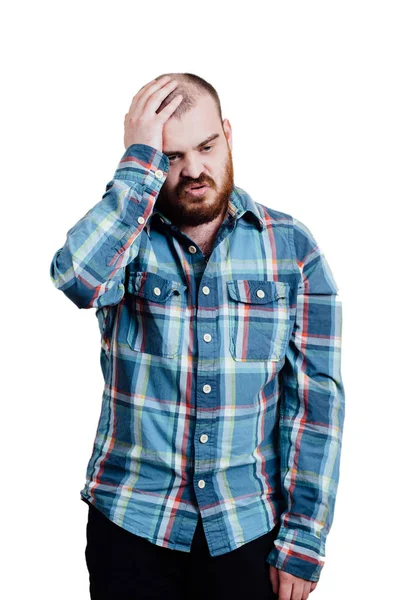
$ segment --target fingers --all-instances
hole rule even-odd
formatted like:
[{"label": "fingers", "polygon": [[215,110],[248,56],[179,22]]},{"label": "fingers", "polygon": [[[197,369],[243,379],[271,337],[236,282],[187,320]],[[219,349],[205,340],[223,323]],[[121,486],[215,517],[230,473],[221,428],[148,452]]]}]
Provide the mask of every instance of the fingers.
[{"label": "fingers", "polygon": [[130,113],[134,110],[142,111],[149,97],[157,90],[161,88],[169,82],[170,82],[171,78],[170,76],[166,76],[158,80],[153,80],[141,88],[141,89],[134,97],[131,104],[129,111]]},{"label": "fingers", "polygon": [[154,114],[161,104],[164,99],[178,86],[178,82],[176,80],[167,82],[163,87],[157,91],[154,91],[148,98],[144,108],[145,111],[149,111],[152,114]]},{"label": "fingers", "polygon": [[304,585],[303,591],[302,600],[307,600],[309,596],[311,589],[311,583],[310,581],[306,581]]},{"label": "fingers", "polygon": [[269,573],[270,579],[274,594],[278,595],[279,591],[279,575],[277,569],[271,565],[269,565]]},{"label": "fingers", "polygon": [[181,102],[183,98],[183,94],[179,94],[165,107],[164,107],[160,113],[158,113],[162,124],[164,124],[169,118],[173,113],[177,107]]},{"label": "fingers", "polygon": [[141,96],[144,90],[149,87],[149,86],[155,82],[155,80],[152,80],[140,88],[140,90],[136,93],[132,99],[130,106],[128,110],[128,114],[132,112],[133,109],[137,103],[138,100]]},{"label": "fingers", "polygon": [[282,578],[280,578],[279,589],[279,600],[291,600],[293,585],[291,581],[287,580],[282,580]]},{"label": "fingers", "polygon": [[171,80],[171,76],[163,76],[158,80],[154,80],[143,86],[133,99],[129,110],[125,117],[125,121],[124,125],[125,129],[124,140],[125,147],[134,143],[145,143],[161,150],[162,146],[162,133],[164,125],[167,120],[172,114],[183,99],[183,94],[176,95],[171,101],[167,100],[166,105],[160,112],[156,112],[170,93],[175,89],[178,84],[178,80]]},{"label": "fingers", "polygon": [[140,97],[143,93],[146,90],[151,86],[157,83],[159,80],[155,79],[153,79],[140,88],[140,89],[134,97],[133,100],[134,100]]},{"label": "fingers", "polygon": [[144,89],[144,88],[149,86],[158,80],[156,79],[152,79],[154,80],[151,80],[144,85],[140,88],[139,92]]}]

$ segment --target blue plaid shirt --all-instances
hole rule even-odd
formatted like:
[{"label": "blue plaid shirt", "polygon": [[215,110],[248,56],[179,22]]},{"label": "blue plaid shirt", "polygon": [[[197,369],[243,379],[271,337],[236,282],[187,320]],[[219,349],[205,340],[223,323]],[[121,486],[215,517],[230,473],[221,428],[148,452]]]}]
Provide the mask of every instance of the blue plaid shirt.
[{"label": "blue plaid shirt", "polygon": [[56,252],[49,268],[52,281],[78,308],[95,308],[101,335],[100,363],[105,383],[99,420],[81,499],[92,504],[119,526],[160,546],[189,552],[200,512],[211,556],[223,555],[268,532],[279,522],[279,533],[266,562],[305,580],[318,581],[324,562],[326,539],[332,523],[338,483],[344,416],[344,392],[340,368],[342,315],[337,285],[323,253],[308,228],[293,216],[257,203],[242,189],[234,185],[225,219],[220,228],[208,263],[198,244],[180,230],[157,209],[156,200],[170,167],[166,154],[146,144],[134,144],[126,149],[100,201],[67,232],[65,245]]}]

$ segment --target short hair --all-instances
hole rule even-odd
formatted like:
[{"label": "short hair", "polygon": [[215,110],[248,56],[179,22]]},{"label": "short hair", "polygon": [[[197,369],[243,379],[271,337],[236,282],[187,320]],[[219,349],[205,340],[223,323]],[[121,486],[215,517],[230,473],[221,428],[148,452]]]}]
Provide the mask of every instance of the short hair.
[{"label": "short hair", "polygon": [[179,83],[175,89],[163,100],[156,112],[158,113],[174,99],[177,95],[182,94],[183,98],[171,116],[179,119],[184,114],[193,108],[197,103],[198,98],[202,95],[207,94],[211,96],[215,103],[221,124],[223,123],[222,113],[220,99],[216,90],[208,81],[197,75],[190,73],[165,73],[154,78],[158,80],[166,75],[170,75],[173,79],[177,79]]}]

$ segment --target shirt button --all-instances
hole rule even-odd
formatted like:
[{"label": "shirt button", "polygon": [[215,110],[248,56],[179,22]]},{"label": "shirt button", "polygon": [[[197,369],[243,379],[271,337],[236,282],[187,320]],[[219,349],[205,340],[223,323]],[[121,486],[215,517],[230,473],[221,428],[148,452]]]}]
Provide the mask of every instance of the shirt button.
[{"label": "shirt button", "polygon": [[203,480],[199,480],[198,483],[198,487],[200,488],[204,488],[205,486],[205,481]]},{"label": "shirt button", "polygon": [[206,393],[209,393],[211,390],[211,386],[209,384],[205,384],[203,387],[203,391]]},{"label": "shirt button", "polygon": [[137,218],[139,219],[137,219],[140,224],[142,224],[146,221],[145,220],[141,215],[140,217]]},{"label": "shirt button", "polygon": [[208,435],[206,434],[202,434],[200,437],[200,441],[203,443],[207,442],[208,440]]},{"label": "shirt button", "polygon": [[190,247],[189,245],[189,252],[193,254],[197,252],[197,250],[195,246],[191,245]]},{"label": "shirt button", "polygon": [[159,169],[158,168],[155,172],[155,177],[159,179],[162,179],[164,175],[163,171]]},{"label": "shirt button", "polygon": [[208,286],[203,286],[202,290],[205,295],[208,295],[210,292],[210,290]]},{"label": "shirt button", "polygon": [[207,334],[204,334],[203,338],[206,342],[210,342],[212,338],[212,337],[209,333],[205,333]]},{"label": "shirt button", "polygon": [[161,293],[161,291],[159,287],[155,287],[154,290],[153,289],[155,295],[159,296]]},{"label": "shirt button", "polygon": [[256,291],[256,293],[259,298],[263,298],[265,295],[264,291],[260,289]]},{"label": "shirt button", "polygon": [[162,222],[165,223],[165,222],[164,218],[160,216],[161,217],[159,217]]}]

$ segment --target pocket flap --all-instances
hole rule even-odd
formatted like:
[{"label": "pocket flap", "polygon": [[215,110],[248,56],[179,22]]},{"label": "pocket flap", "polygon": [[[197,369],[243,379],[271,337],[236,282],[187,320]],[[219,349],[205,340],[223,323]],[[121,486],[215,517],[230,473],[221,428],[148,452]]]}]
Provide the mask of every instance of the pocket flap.
[{"label": "pocket flap", "polygon": [[188,286],[178,281],[165,278],[155,273],[149,272],[136,272],[129,275],[128,286],[128,292],[155,302],[164,302],[174,293],[182,294]]},{"label": "pocket flap", "polygon": [[228,291],[231,298],[241,302],[256,304],[264,304],[272,302],[280,298],[285,298],[289,295],[290,287],[288,283],[276,281],[257,280],[241,279],[242,280],[227,281]]}]

